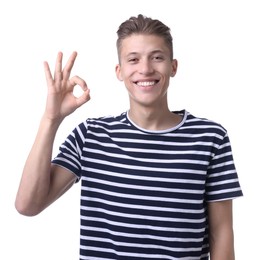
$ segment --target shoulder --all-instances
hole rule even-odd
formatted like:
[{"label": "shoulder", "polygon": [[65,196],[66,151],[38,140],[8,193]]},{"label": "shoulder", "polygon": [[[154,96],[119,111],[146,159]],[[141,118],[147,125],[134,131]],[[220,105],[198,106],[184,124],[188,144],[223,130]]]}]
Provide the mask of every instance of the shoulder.
[{"label": "shoulder", "polygon": [[183,112],[184,114],[184,122],[183,126],[186,128],[191,129],[198,129],[207,132],[211,132],[218,133],[224,136],[225,135],[227,134],[227,131],[225,127],[218,122],[215,121],[211,119],[205,118],[207,117],[196,116],[188,111],[184,110],[180,112]]},{"label": "shoulder", "polygon": [[97,129],[102,129],[113,130],[127,128],[130,126],[129,120],[128,122],[126,115],[126,112],[124,112],[118,115],[109,115],[98,117],[92,117],[88,118],[77,127],[86,130],[84,131],[89,131]]}]

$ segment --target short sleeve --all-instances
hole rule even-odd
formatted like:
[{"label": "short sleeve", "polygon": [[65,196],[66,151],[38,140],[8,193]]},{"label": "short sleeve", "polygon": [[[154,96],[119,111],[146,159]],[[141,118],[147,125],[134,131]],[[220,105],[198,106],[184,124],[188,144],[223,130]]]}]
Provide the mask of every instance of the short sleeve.
[{"label": "short sleeve", "polygon": [[243,196],[233,158],[231,144],[227,132],[226,132],[220,143],[217,146],[208,168],[206,184],[206,201],[215,201],[231,199],[238,197]]},{"label": "short sleeve", "polygon": [[69,135],[66,139],[63,144],[61,144],[59,148],[59,152],[56,157],[52,160],[52,163],[60,166],[67,169],[77,176],[77,182],[80,180],[81,176],[81,172],[82,164],[81,160],[82,156],[82,152],[85,141],[85,136],[87,131],[87,127],[85,123],[82,123],[76,127]]}]

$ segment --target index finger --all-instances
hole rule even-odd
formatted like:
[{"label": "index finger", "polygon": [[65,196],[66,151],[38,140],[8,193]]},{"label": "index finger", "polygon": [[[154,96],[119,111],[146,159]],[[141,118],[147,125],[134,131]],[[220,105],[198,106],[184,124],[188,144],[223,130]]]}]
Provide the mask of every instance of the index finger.
[{"label": "index finger", "polygon": [[54,80],[56,80],[61,81],[63,79],[62,74],[62,63],[63,53],[61,52],[60,51],[57,55],[56,63],[55,65]]}]

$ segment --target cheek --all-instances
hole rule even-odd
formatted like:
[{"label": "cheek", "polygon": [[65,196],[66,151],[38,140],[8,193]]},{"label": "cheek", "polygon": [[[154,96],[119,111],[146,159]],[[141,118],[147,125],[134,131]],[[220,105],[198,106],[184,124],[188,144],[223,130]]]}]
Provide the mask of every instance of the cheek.
[{"label": "cheek", "polygon": [[122,81],[126,81],[130,80],[135,73],[135,71],[131,69],[124,69],[124,70],[122,69],[120,74],[121,76]]},{"label": "cheek", "polygon": [[172,69],[167,69],[167,70],[162,72],[164,73],[163,76],[164,74],[166,78],[174,77],[175,75],[175,71]]}]

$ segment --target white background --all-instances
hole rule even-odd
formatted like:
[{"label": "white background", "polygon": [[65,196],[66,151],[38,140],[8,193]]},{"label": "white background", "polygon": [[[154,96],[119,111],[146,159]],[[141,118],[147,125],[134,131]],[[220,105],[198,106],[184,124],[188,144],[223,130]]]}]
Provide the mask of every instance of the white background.
[{"label": "white background", "polygon": [[244,196],[234,201],[234,220],[236,260],[261,259],[261,235],[262,231],[261,194],[261,94],[257,93],[262,84],[262,42],[261,33],[262,19],[260,1],[250,0],[243,1],[239,0],[179,0],[134,0],[130,1],[116,0],[85,1],[77,0],[45,0],[41,1],[19,0],[0,1],[0,76],[1,100],[0,104],[1,128],[0,158],[1,162],[0,203],[0,260],[24,259],[29,260],[51,260],[55,259],[68,260],[78,259],[79,233],[79,198],[80,184],[76,185],[61,198],[38,216],[34,217],[25,217],[18,214],[13,206],[24,163],[33,142],[44,107],[46,95],[46,87],[42,61],[47,60],[53,68],[57,52],[62,50],[67,59],[73,50],[79,51],[73,74],[83,77],[91,88],[92,100],[66,119],[58,132],[54,152],[57,152],[58,146],[77,124],[89,117],[111,114],[117,114],[128,109],[128,101],[124,86],[116,79],[114,70],[117,60],[115,44],[116,38],[116,31],[120,23],[132,16],[141,13],[161,20],[171,28],[174,39],[174,52],[179,64],[177,76],[172,79],[169,92],[170,109],[175,110],[185,108],[195,115],[205,117],[219,122],[228,130],[232,145],[236,165]]}]

